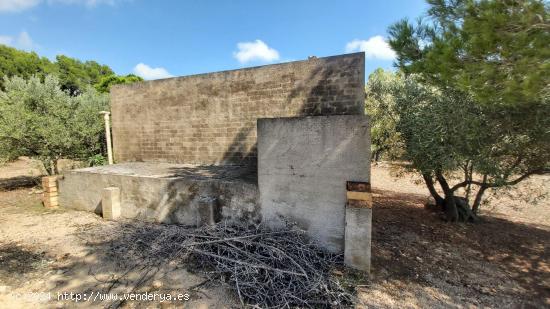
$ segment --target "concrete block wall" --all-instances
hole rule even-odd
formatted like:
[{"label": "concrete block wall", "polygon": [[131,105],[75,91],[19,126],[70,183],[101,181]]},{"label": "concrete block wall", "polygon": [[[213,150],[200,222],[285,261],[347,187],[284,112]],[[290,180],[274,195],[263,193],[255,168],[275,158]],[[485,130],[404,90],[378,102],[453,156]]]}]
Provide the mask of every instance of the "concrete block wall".
[{"label": "concrete block wall", "polygon": [[[94,212],[100,215],[109,204],[103,205],[103,195],[105,188],[114,187],[120,190],[119,205],[120,218],[166,223],[175,223],[193,226],[199,224],[211,224],[213,219],[236,220],[247,220],[251,222],[259,222],[259,210],[255,207],[257,203],[258,192],[256,184],[240,180],[208,179],[197,179],[193,177],[174,177],[163,175],[148,174],[143,172],[150,168],[146,163],[136,163],[132,164],[120,164],[67,171],[59,182],[60,202],[61,207]],[[216,205],[208,205],[208,199],[216,199]],[[128,173],[121,172],[121,166],[127,165]],[[215,206],[214,213],[204,207]]]},{"label": "concrete block wall", "polygon": [[201,164],[232,164],[255,165],[257,153],[256,142],[257,137],[256,122],[257,118],[268,118],[313,115],[364,114],[364,53],[351,54],[243,69],[114,86],[111,91],[112,126],[115,162],[138,161]]},{"label": "concrete block wall", "polygon": [[306,117],[267,119],[258,119],[258,182],[260,197],[260,209],[263,222],[274,229],[288,222],[296,224],[327,249],[336,252],[344,252],[347,192],[346,181],[370,182],[370,129],[367,117],[362,115],[335,115]]}]

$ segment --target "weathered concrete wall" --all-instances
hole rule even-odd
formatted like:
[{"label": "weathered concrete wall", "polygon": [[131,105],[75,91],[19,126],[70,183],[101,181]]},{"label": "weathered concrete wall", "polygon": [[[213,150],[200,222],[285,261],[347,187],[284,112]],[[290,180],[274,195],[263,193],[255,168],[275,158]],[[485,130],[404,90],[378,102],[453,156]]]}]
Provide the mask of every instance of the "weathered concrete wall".
[{"label": "weathered concrete wall", "polygon": [[343,253],[344,243],[346,192],[346,181],[370,181],[370,139],[368,119],[362,115],[326,116],[268,119],[258,119],[258,180],[262,220],[273,227],[281,226],[284,217],[296,223],[329,250]]},{"label": "weathered concrete wall", "polygon": [[202,164],[256,164],[256,119],[262,118],[284,117],[306,115],[363,114],[364,98],[364,53],[352,54],[229,71],[137,83],[130,85],[117,85],[111,89],[112,126],[115,160],[119,162],[139,161]]},{"label": "weathered concrete wall", "polygon": [[[132,218],[149,221],[190,225],[196,225],[201,218],[206,220],[202,223],[212,223],[205,216],[231,220],[236,219],[245,219],[259,222],[259,213],[257,206],[258,190],[254,180],[246,178],[241,171],[224,169],[220,170],[183,167],[178,165],[157,163],[152,164],[144,163],[128,163],[108,166],[89,168],[65,172],[63,178],[59,180],[59,203],[61,207],[90,211],[100,213],[102,208],[101,202],[103,189],[107,187],[115,187],[120,188],[120,198],[121,218]],[[219,213],[213,214],[203,208],[210,199],[214,199]]]}]

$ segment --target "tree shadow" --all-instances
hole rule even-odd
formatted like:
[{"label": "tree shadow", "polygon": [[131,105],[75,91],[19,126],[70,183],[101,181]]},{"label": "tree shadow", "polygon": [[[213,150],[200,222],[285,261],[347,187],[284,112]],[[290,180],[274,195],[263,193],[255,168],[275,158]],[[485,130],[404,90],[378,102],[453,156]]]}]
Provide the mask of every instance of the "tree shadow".
[{"label": "tree shadow", "polygon": [[21,188],[28,188],[36,186],[40,183],[40,178],[42,177],[36,176],[15,176],[17,177],[5,178],[0,178],[0,191],[5,190],[13,190]]},{"label": "tree shadow", "polygon": [[26,249],[19,245],[12,243],[5,244],[0,244],[0,272],[7,274],[23,274],[32,271],[37,268],[37,264],[44,259],[44,253],[37,253]]},{"label": "tree shadow", "polygon": [[234,181],[244,181],[250,183],[256,183],[257,179],[257,174],[255,169],[246,165],[242,166],[232,166],[204,165],[202,166],[176,166],[168,168],[170,175],[165,176],[164,178],[182,177],[195,180],[211,180]]},{"label": "tree shadow", "polygon": [[[336,66],[340,56],[335,56],[319,60],[314,58],[308,61],[323,61],[329,65],[318,66],[311,71],[306,78],[298,80],[292,72],[284,75],[281,84],[291,84],[292,88],[281,102],[272,102],[268,104],[280,104],[280,110],[273,113],[259,112],[265,116],[258,116],[239,130],[225,151],[222,157],[222,162],[226,164],[235,164],[255,168],[257,164],[257,119],[262,118],[311,116],[342,115],[351,114],[355,115],[364,113],[362,99],[360,103],[354,102],[354,96],[348,93],[349,89],[360,87],[364,91],[361,83],[350,83],[346,84],[349,88],[339,86],[333,81],[338,78],[352,78],[355,72],[349,72],[356,69],[364,70],[364,57],[355,57],[346,65],[346,69],[342,69]],[[300,100],[298,110],[290,110],[294,100]],[[245,142],[251,138],[255,139],[252,146]],[[248,85],[246,89],[254,87],[254,85]]]},{"label": "tree shadow", "polygon": [[[474,224],[456,224],[443,222],[439,214],[430,212],[423,207],[427,196],[374,189],[373,226],[373,255],[374,274],[380,278],[395,279],[441,289],[452,289],[451,293],[446,293],[456,304],[460,304],[466,298],[483,305],[488,301],[499,303],[499,297],[523,305],[548,306],[550,299],[550,227],[542,227],[486,216],[481,216],[481,222]],[[500,300],[500,304],[505,304],[505,300]]]},{"label": "tree shadow", "polygon": [[[550,258],[548,250],[550,239],[550,231],[528,225],[490,217],[482,217],[483,222],[474,224],[453,224],[444,222],[435,214],[423,208],[426,196],[374,189],[373,228],[373,270],[370,287],[361,288],[367,290],[382,282],[396,282],[404,288],[389,290],[389,295],[396,300],[406,297],[422,303],[433,294],[426,293],[426,288],[440,297],[427,302],[432,305],[459,308],[469,303],[479,306],[526,306],[545,307],[550,296],[548,262]],[[222,284],[209,281],[206,273],[198,272],[187,262],[172,258],[177,246],[157,247],[150,245],[155,240],[168,234],[165,229],[176,229],[189,230],[178,225],[161,225],[136,221],[123,221],[97,225],[79,232],[77,237],[86,242],[88,254],[83,258],[70,259],[62,268],[63,276],[57,278],[55,291],[118,293],[168,292],[176,290],[190,294],[192,302],[217,301],[214,306],[227,307],[239,303],[231,292]],[[114,308],[121,303],[110,302],[103,304]],[[415,291],[411,286],[422,287]]]}]

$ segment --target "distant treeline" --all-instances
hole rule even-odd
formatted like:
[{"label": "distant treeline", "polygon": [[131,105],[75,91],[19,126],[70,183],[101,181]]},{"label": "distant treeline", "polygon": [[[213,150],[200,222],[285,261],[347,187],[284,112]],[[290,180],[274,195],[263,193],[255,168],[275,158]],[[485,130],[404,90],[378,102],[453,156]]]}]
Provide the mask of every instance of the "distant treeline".
[{"label": "distant treeline", "polygon": [[56,60],[52,62],[48,58],[39,56],[36,52],[27,52],[15,49],[4,45],[0,45],[0,89],[4,89],[4,78],[9,77],[18,76],[27,79],[33,76],[36,76],[43,80],[46,75],[55,75],[59,80],[62,89],[73,95],[77,95],[83,92],[85,88],[91,86],[100,92],[108,92],[111,86],[115,84],[128,83],[142,81],[141,77],[131,74],[124,76],[116,75],[109,66],[100,64],[95,61],[81,61],[77,59],[61,55],[56,56]]}]

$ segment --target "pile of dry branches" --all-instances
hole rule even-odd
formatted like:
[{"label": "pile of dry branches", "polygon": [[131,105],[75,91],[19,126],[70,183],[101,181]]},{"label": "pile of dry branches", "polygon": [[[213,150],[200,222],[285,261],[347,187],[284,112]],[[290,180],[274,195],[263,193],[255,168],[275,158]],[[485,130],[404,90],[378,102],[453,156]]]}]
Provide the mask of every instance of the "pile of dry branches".
[{"label": "pile of dry branches", "polygon": [[242,304],[262,308],[317,307],[347,307],[351,305],[353,297],[338,281],[331,276],[331,271],[334,266],[341,263],[341,257],[321,249],[309,240],[299,229],[289,229],[271,231],[259,226],[220,223],[216,225],[192,229],[174,225],[124,225],[117,229],[117,241],[111,243],[111,253],[125,256],[124,264],[156,265],[170,261],[182,262],[191,269],[202,273],[211,279],[227,283],[233,288]]}]

